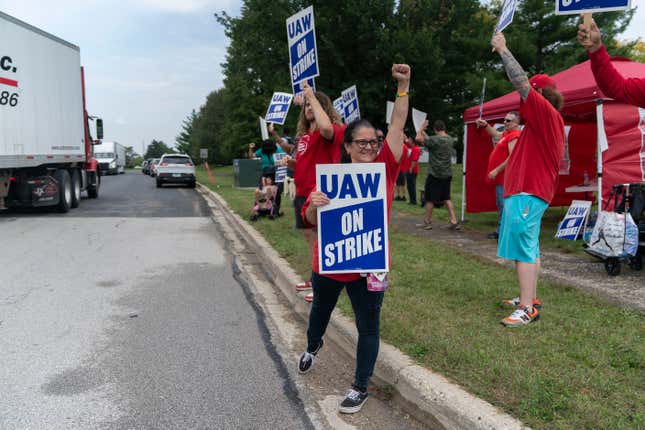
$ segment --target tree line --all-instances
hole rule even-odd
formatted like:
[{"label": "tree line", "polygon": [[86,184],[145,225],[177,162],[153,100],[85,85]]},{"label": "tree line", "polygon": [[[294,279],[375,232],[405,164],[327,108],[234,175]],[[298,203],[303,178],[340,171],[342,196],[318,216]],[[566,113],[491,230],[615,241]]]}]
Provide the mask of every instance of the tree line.
[{"label": "tree line", "polygon": [[[461,115],[466,108],[479,102],[483,77],[487,78],[486,100],[500,96],[512,90],[498,59],[490,50],[490,41],[503,1],[455,0],[311,0],[307,1],[291,0],[244,0],[239,17],[232,17],[223,12],[214,14],[230,42],[223,68],[224,86],[208,94],[205,104],[187,116],[175,144],[177,149],[199,160],[199,148],[208,148],[210,164],[230,164],[234,158],[242,158],[249,143],[260,141],[258,117],[264,115],[274,91],[292,92],[289,71],[289,59],[285,21],[290,16],[313,3],[314,9],[320,76],[316,78],[316,87],[335,100],[346,87],[357,84],[361,116],[385,129],[385,102],[394,99],[395,85],[390,76],[392,62],[404,62],[411,65],[415,84],[410,93],[412,107],[428,113],[429,120],[443,119],[451,134],[458,137],[461,146],[462,122]],[[505,32],[509,47],[528,73],[555,73],[587,59],[575,39],[579,17],[575,15],[555,16],[553,0],[525,0],[520,2],[512,24]],[[633,11],[596,14],[594,18],[603,32],[603,41],[612,54],[635,59],[642,58],[642,45],[635,41],[619,41],[616,36],[625,30],[633,15]],[[295,131],[299,108],[292,105],[286,124]],[[410,120],[409,133],[415,132]]]}]

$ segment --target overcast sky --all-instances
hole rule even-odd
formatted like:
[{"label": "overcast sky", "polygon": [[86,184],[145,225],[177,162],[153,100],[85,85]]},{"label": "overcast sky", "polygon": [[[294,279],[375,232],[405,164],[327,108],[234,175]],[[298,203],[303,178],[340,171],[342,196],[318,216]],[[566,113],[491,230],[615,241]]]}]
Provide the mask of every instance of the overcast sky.
[{"label": "overcast sky", "polygon": [[[0,10],[81,47],[81,59],[86,71],[86,86],[89,113],[104,117],[105,138],[131,146],[138,152],[153,139],[160,139],[169,144],[173,144],[183,121],[193,108],[198,110],[209,92],[222,86],[221,64],[224,60],[228,42],[213,16],[214,12],[224,11],[238,17],[241,4],[240,0],[37,0],[0,0]],[[645,37],[645,7],[641,7],[624,36],[628,38]],[[632,0],[633,5],[645,4],[645,0]]]}]

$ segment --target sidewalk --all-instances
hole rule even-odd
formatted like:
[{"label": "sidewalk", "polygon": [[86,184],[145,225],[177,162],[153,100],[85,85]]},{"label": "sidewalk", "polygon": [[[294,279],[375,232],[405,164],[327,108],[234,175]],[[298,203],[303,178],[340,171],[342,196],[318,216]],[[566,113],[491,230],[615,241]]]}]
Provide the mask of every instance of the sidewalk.
[{"label": "sidewalk", "polygon": [[[645,306],[645,270],[638,271],[632,270],[625,263],[619,276],[608,276],[602,261],[588,255],[569,254],[561,252],[541,250],[542,269],[541,278],[550,280],[560,284],[573,286],[581,290],[596,294],[611,302],[643,310]],[[414,227],[421,222],[419,218],[412,215],[393,210],[391,218],[392,228],[409,233],[423,236],[435,241],[443,243],[467,253],[472,254],[473,258],[491,261],[511,267],[512,263],[497,257],[497,244],[495,240],[488,239],[485,233],[468,229],[468,224],[464,223],[462,230],[454,231],[447,229],[447,224],[433,223],[433,230],[425,230]]]}]

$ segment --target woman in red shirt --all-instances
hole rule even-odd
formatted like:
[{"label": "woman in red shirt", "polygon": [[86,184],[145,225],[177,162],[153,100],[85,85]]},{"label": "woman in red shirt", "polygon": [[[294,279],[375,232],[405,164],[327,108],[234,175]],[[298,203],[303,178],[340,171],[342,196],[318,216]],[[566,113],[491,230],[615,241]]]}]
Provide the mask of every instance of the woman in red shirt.
[{"label": "woman in red shirt", "polygon": [[[340,161],[340,148],[343,138],[345,127],[330,98],[320,91],[315,91],[305,83],[304,88],[304,105],[299,117],[296,136],[297,144],[295,156],[295,164],[290,164],[294,171],[294,180],[296,188],[296,194],[294,201],[296,228],[301,230],[307,242],[311,255],[315,239],[315,232],[304,221],[302,217],[302,206],[315,185],[315,164],[325,164],[336,163]],[[296,285],[296,290],[301,291],[312,288],[310,281]],[[310,292],[305,298],[308,302],[313,300],[313,296]]]},{"label": "woman in red shirt", "polygon": [[[345,287],[354,310],[358,336],[355,379],[352,386],[338,409],[343,413],[354,413],[359,411],[367,399],[367,387],[375,365],[379,347],[380,313],[384,291],[369,291],[367,278],[359,273],[349,273],[337,275],[322,275],[318,274],[317,242],[312,260],[312,283],[314,295],[307,332],[308,347],[299,360],[299,372],[304,373],[310,370],[316,355],[323,345],[323,336],[340,293]],[[392,75],[398,82],[398,91],[391,122],[384,144],[380,152],[376,130],[367,120],[359,120],[349,124],[345,132],[343,146],[347,156],[344,161],[355,163],[366,163],[381,162],[385,164],[388,214],[392,203],[393,193],[403,149],[404,135],[403,130],[408,112],[409,102],[407,96],[410,78],[410,66],[402,64],[393,64]],[[328,204],[330,200],[325,194],[319,191],[313,191],[303,206],[303,214],[308,224],[314,226],[317,221],[317,208]]]}]

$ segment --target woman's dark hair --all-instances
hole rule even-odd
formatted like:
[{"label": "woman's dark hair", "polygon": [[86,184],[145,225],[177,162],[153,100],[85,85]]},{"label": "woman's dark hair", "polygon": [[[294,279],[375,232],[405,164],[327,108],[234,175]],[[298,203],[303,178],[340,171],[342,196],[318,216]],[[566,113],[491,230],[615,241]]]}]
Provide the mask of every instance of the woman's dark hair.
[{"label": "woman's dark hair", "polygon": [[276,143],[272,140],[269,139],[262,141],[261,147],[262,151],[265,155],[269,156],[276,152],[277,148]]},{"label": "woman's dark hair", "polygon": [[368,120],[364,119],[358,119],[348,124],[345,130],[344,135],[343,142],[341,145],[341,163],[351,163],[351,158],[345,149],[345,145],[351,145],[352,141],[353,141],[355,132],[359,129],[364,128],[370,128],[375,130],[375,128]]},{"label": "woman's dark hair", "polygon": [[439,131],[444,131],[446,130],[446,126],[444,122],[441,120],[436,120],[434,123],[433,128],[434,130]]}]

